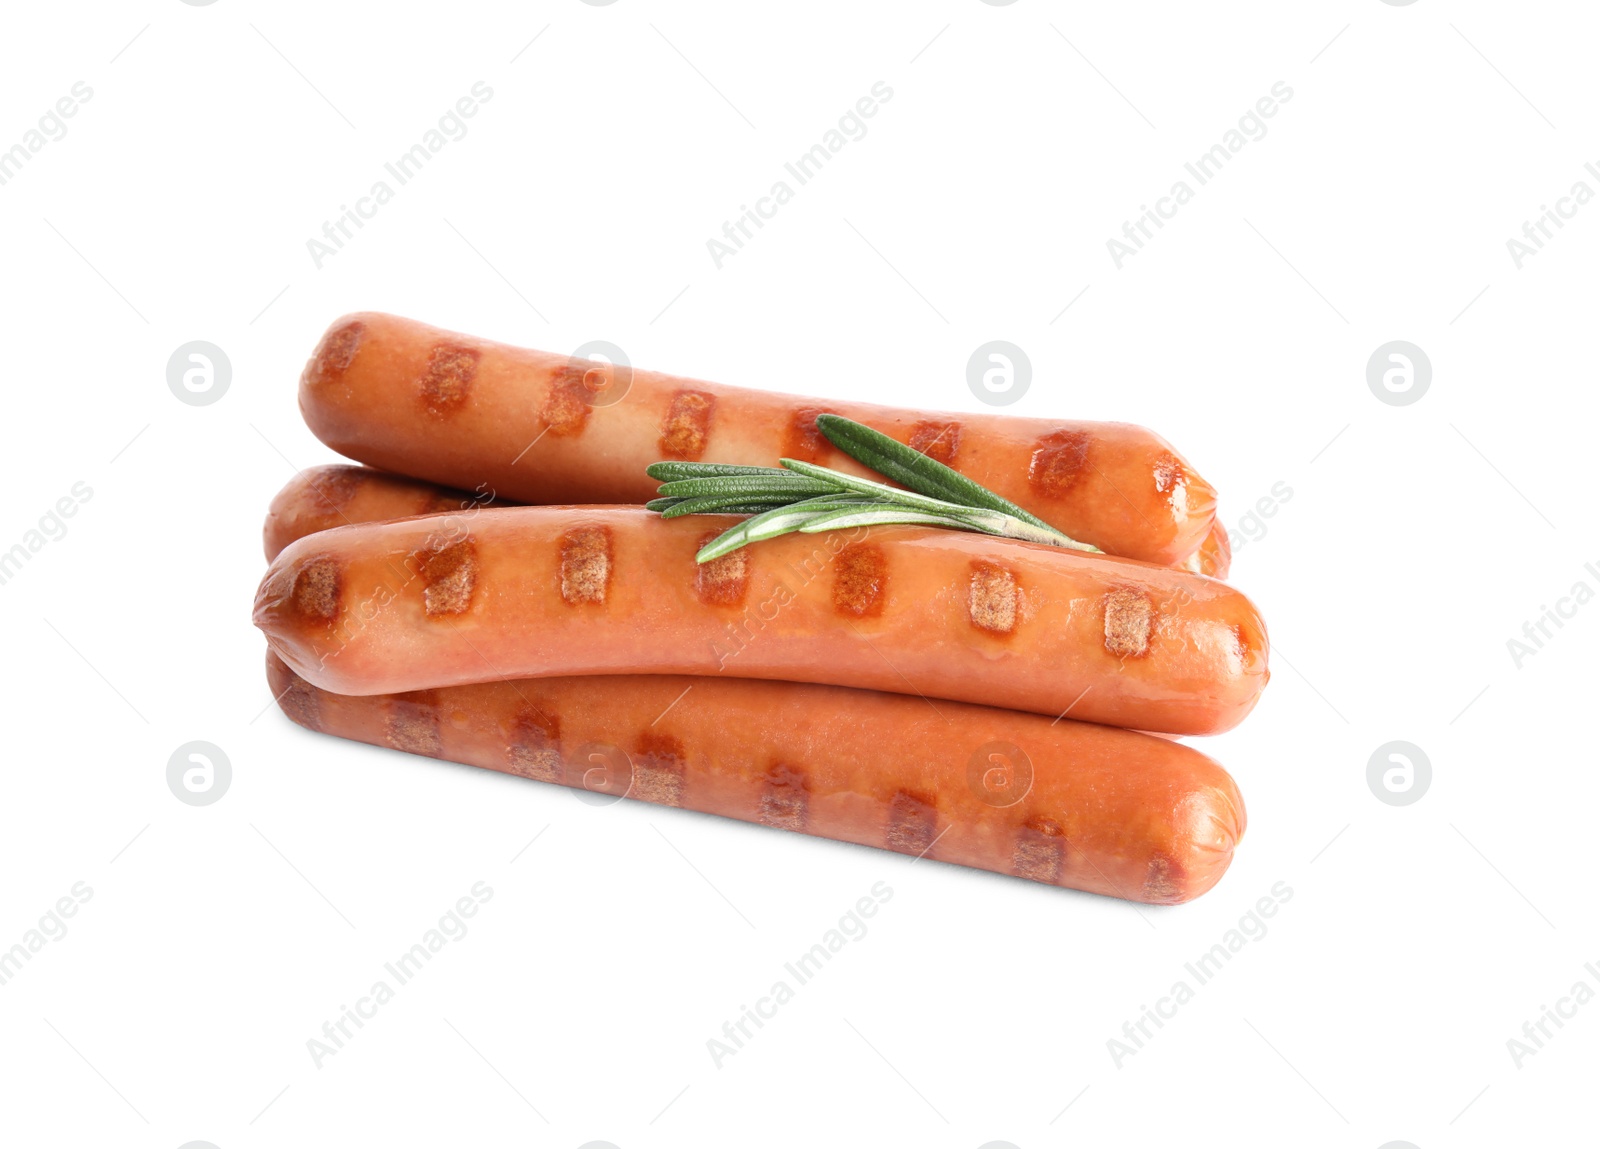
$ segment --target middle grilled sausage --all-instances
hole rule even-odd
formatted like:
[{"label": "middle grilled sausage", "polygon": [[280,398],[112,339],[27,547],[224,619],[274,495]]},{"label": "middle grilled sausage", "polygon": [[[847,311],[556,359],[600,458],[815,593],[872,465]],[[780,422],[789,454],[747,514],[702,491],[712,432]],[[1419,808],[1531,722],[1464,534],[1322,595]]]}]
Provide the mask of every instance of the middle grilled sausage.
[{"label": "middle grilled sausage", "polygon": [[737,520],[721,517],[664,519],[639,507],[487,508],[474,515],[355,525],[306,537],[282,551],[256,595],[255,620],[279,655],[310,683],[341,694],[389,693],[507,678],[646,673],[738,676],[851,686],[991,705],[1138,729],[1184,734],[1213,734],[1235,726],[1252,708],[1268,677],[1266,629],[1249,599],[1224,583],[1185,571],[941,529],[892,528],[781,537],[697,565],[698,547]]}]

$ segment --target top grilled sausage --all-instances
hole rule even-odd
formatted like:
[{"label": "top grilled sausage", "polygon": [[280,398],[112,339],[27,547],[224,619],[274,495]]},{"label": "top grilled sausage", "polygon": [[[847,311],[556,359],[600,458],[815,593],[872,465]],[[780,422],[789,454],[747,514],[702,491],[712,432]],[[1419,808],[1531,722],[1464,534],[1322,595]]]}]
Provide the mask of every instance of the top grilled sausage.
[{"label": "top grilled sausage", "polygon": [[271,565],[258,592],[254,617],[276,652],[303,677],[325,690],[356,695],[408,691],[504,678],[621,673],[717,674],[852,686],[992,705],[1144,730],[1203,735],[1229,729],[1250,711],[1267,679],[1267,633],[1251,602],[1227,584],[1181,570],[942,529],[892,528],[780,537],[697,566],[698,547],[736,520],[723,516],[666,520],[639,507],[518,507],[346,527],[309,536],[287,547]]},{"label": "top grilled sausage", "polygon": [[922,413],[859,403],[801,398],[696,381],[498,344],[375,312],[340,318],[325,334],[302,374],[300,408],[311,430],[335,451],[376,467],[470,490],[485,487],[512,501],[538,503],[645,503],[655,492],[644,468],[661,458],[772,466],[781,456],[812,461],[858,474],[867,473],[828,443],[814,425],[817,414],[831,411],[869,425],[938,459],[1074,537],[1112,554],[1167,565],[1181,564],[1200,547],[1213,523],[1216,493],[1163,439],[1130,424],[1023,419],[1009,416]]}]

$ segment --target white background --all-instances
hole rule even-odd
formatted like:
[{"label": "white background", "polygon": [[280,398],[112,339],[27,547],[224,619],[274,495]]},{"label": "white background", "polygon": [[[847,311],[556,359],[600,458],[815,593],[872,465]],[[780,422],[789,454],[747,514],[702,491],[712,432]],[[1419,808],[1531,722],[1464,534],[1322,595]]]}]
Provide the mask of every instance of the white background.
[{"label": "white background", "polygon": [[[1589,1144],[1600,1004],[1588,1004],[1518,1069],[1506,1044],[1600,960],[1594,877],[1596,607],[1586,606],[1519,668],[1506,641],[1594,572],[1595,272],[1600,206],[1588,206],[1519,271],[1505,243],[1600,160],[1594,20],[1587,6],[1439,2],[1122,6],[1109,13],[1061,3],[741,4],[310,4],[137,2],[8,7],[0,73],[0,148],[14,144],[78,80],[94,95],[0,193],[7,459],[0,550],[18,541],[79,481],[94,494],[1,592],[11,737],[0,817],[0,949],[15,943],[78,881],[94,895],[0,993],[0,1140],[27,1145],[620,1145],[1292,1144],[1306,1146]],[[1294,494],[1237,552],[1233,577],[1270,620],[1275,678],[1251,720],[1203,747],[1231,768],[1247,798],[1251,828],[1222,884],[1192,906],[1159,910],[632,803],[597,809],[558,789],[307,734],[271,708],[250,613],[264,506],[296,468],[332,460],[297,418],[296,377],[325,325],[351,309],[385,309],[484,336],[560,351],[608,338],[644,367],[786,391],[967,411],[966,357],[991,338],[1020,344],[1035,372],[1017,414],[1134,420],[1164,433],[1219,490],[1231,525],[1282,481]],[[478,880],[495,891],[470,928],[319,1070],[305,1044]],[[879,880],[895,893],[862,936],[720,1070],[705,1044]],[[857,139],[719,271],[705,243],[881,79],[894,95]],[[305,244],[480,80],[494,92],[469,129],[319,270]],[[1255,141],[1119,271],[1105,244],[1280,80],[1294,95]],[[1259,937],[1119,1069],[1106,1046],[1279,881],[1294,893]],[[181,805],[165,785],[168,755],[194,738],[215,742],[232,760],[233,786],[215,806]],[[234,379],[214,406],[186,406],[167,389],[168,355],[195,338],[225,349]],[[1434,781],[1415,805],[1385,806],[1366,785],[1368,756],[1394,738],[1425,749]],[[1385,405],[1366,386],[1368,355],[1394,338],[1425,349],[1434,381],[1415,405]]]}]

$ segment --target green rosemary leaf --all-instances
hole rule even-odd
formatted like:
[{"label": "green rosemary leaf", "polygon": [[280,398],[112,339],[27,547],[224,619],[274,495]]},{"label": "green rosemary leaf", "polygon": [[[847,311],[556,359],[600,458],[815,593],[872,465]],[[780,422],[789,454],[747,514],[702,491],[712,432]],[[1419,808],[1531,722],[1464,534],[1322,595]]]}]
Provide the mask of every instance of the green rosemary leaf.
[{"label": "green rosemary leaf", "polygon": [[663,482],[686,479],[736,475],[771,475],[783,473],[782,468],[743,466],[682,461],[662,461],[650,465],[645,469],[649,476]]},{"label": "green rosemary leaf", "polygon": [[785,498],[790,500],[813,497],[838,492],[841,484],[830,479],[799,475],[787,470],[779,470],[775,474],[755,476],[721,476],[675,480],[663,483],[659,488],[658,494],[666,497],[687,498],[714,496],[739,496],[750,502],[770,498]]},{"label": "green rosemary leaf", "polygon": [[975,511],[976,514],[995,516],[992,525],[983,528],[993,535],[1101,555],[1099,548],[1073,539],[1049,527],[1040,528],[1032,522],[997,512]]},{"label": "green rosemary leaf", "polygon": [[780,460],[784,468],[814,480],[827,482],[865,496],[937,513],[970,508],[970,504],[958,504],[849,475],[806,462],[784,458]]},{"label": "green rosemary leaf", "polygon": [[802,533],[818,533],[861,526],[882,525],[927,525],[985,533],[993,533],[966,516],[953,513],[941,513],[914,509],[901,506],[880,505],[876,506],[850,507],[816,515],[797,529]]},{"label": "green rosemary leaf", "polygon": [[840,450],[865,466],[923,495],[967,506],[997,511],[1044,529],[1054,531],[1047,523],[942,463],[865,425],[834,414],[820,414],[816,420],[819,430]]},{"label": "green rosemary leaf", "polygon": [[775,537],[798,530],[805,523],[818,516],[850,507],[859,507],[862,501],[832,496],[824,496],[772,509],[741,522],[709,542],[696,554],[697,562],[704,563],[737,550],[751,543]]},{"label": "green rosemary leaf", "polygon": [[675,504],[661,512],[664,518],[672,518],[695,514],[760,513],[793,503],[795,499],[789,496],[778,496],[767,498],[736,494],[665,500]]},{"label": "green rosemary leaf", "polygon": [[708,513],[722,515],[756,515],[791,504],[780,502],[762,503],[733,504],[720,507],[712,511],[699,513]]},{"label": "green rosemary leaf", "polygon": [[1099,553],[1095,547],[1071,539],[1048,524],[948,467],[859,423],[834,415],[821,415],[816,424],[846,454],[907,488],[895,487],[798,460],[782,459],[780,469],[678,461],[659,461],[646,470],[662,484],[647,507],[671,518],[695,514],[744,514],[752,516],[723,532],[699,551],[696,561],[705,563],[753,543],[796,531],[811,533],[868,525],[909,524],[938,526]]}]

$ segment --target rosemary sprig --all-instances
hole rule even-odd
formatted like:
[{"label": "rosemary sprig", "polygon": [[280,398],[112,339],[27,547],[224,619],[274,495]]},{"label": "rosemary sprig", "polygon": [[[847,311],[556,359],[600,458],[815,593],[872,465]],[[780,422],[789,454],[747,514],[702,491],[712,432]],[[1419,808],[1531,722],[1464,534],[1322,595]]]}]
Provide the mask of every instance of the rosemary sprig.
[{"label": "rosemary sprig", "polygon": [[904,485],[906,490],[794,459],[781,459],[780,469],[673,461],[653,463],[646,472],[660,481],[659,496],[645,505],[667,517],[706,513],[752,515],[702,547],[696,561],[705,563],[753,543],[792,532],[811,533],[873,525],[932,525],[1098,553],[1098,548],[1077,541],[950,468],[863,425],[829,413],[817,418],[818,429],[839,449],[863,465]]},{"label": "rosemary sprig", "polygon": [[792,500],[826,494],[837,489],[835,483],[799,472],[785,470],[769,476],[728,476],[685,478],[663,483],[658,493],[666,497],[688,498],[723,495],[735,495],[758,501],[767,498]]},{"label": "rosemary sprig", "polygon": [[650,465],[646,470],[649,476],[663,482],[692,478],[743,475],[781,475],[785,472],[780,468],[677,461],[662,461]]},{"label": "rosemary sprig", "polygon": [[820,414],[816,420],[818,428],[833,444],[856,461],[913,491],[947,502],[997,511],[1057,534],[1047,523],[942,463],[865,425],[834,414]]}]

